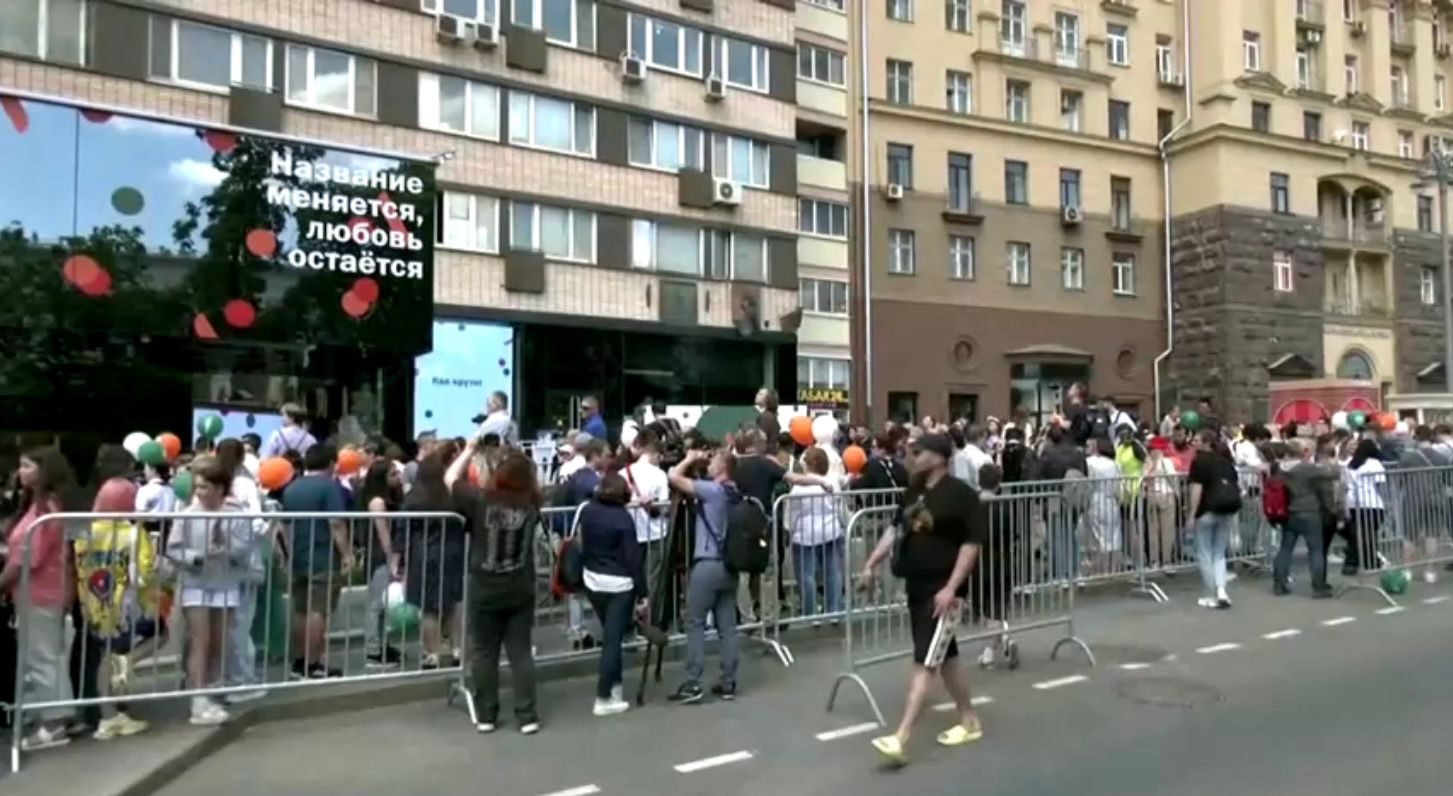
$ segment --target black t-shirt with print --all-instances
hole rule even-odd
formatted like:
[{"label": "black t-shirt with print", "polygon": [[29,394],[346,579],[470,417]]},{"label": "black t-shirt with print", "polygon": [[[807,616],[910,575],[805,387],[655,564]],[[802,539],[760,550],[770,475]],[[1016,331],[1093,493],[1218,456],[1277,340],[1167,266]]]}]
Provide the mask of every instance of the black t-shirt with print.
[{"label": "black t-shirt with print", "polygon": [[[902,552],[902,570],[908,590],[918,593],[935,592],[943,588],[951,576],[960,548],[965,544],[982,545],[985,537],[985,517],[978,495],[966,482],[946,474],[930,488],[926,489],[919,485],[910,485],[903,498],[900,532],[908,534]],[[961,591],[967,588],[967,580]]]}]

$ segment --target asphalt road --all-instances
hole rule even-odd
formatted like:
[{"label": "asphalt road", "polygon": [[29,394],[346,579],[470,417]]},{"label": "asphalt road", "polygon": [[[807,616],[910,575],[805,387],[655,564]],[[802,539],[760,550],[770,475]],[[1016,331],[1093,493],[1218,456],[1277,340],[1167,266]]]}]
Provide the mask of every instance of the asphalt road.
[{"label": "asphalt road", "polygon": [[[850,796],[909,793],[919,796],[1135,795],[1220,796],[1247,792],[1302,796],[1453,793],[1448,762],[1453,739],[1453,605],[1448,584],[1416,587],[1401,612],[1379,612],[1385,606],[1364,593],[1330,601],[1270,597],[1265,581],[1242,581],[1232,587],[1238,605],[1229,613],[1197,610],[1192,593],[1178,593],[1168,606],[1122,598],[1086,607],[1079,628],[1101,659],[1094,669],[1068,648],[1055,663],[1047,660],[1052,631],[1024,640],[1024,666],[1017,672],[972,673],[987,737],[958,751],[936,748],[932,737],[949,723],[948,713],[927,714],[910,746],[911,764],[898,772],[882,768],[867,741],[876,732],[862,696],[846,691],[832,714],[823,707],[841,657],[825,652],[802,655],[790,671],[764,655],[752,654],[744,667],[742,698],[735,703],[672,708],[663,702],[673,671],[645,708],[604,720],[589,716],[591,682],[556,683],[543,692],[545,731],[525,738],[507,726],[494,736],[476,736],[460,711],[426,704],[258,728],[161,791],[168,796],[299,793],[315,796],[390,796],[427,789],[509,796],[619,794],[724,796],[747,793]],[[901,706],[904,664],[895,661],[863,673],[887,713]]]}]

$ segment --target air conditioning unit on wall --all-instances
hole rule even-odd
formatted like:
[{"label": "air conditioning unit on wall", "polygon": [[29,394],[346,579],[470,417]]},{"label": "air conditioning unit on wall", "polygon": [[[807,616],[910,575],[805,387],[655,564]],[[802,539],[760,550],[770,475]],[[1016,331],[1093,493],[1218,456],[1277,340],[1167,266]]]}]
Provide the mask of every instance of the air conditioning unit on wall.
[{"label": "air conditioning unit on wall", "polygon": [[645,62],[638,57],[628,52],[621,55],[620,60],[622,81],[629,84],[638,84],[644,81],[646,74]]},{"label": "air conditioning unit on wall", "polygon": [[721,179],[713,179],[713,204],[727,206],[738,206],[741,202],[741,186],[733,181]]}]

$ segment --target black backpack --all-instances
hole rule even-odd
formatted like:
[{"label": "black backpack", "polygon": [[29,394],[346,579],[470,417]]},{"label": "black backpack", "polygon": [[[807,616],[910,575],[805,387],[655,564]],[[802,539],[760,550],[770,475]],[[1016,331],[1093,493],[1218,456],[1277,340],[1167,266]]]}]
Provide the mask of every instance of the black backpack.
[{"label": "black backpack", "polygon": [[1094,439],[1111,439],[1110,430],[1110,415],[1103,409],[1096,408],[1088,410],[1086,417],[1089,429],[1089,438]]},{"label": "black backpack", "polygon": [[1242,505],[1242,499],[1238,480],[1234,478],[1217,477],[1213,483],[1206,487],[1207,492],[1205,500],[1205,506],[1208,512],[1217,515],[1234,515],[1240,512]]},{"label": "black backpack", "polygon": [[697,509],[707,529],[717,544],[724,567],[731,574],[759,575],[766,572],[770,564],[772,551],[770,517],[757,499],[742,495],[738,490],[728,488],[727,493],[729,502],[725,535],[718,534],[698,502]]}]

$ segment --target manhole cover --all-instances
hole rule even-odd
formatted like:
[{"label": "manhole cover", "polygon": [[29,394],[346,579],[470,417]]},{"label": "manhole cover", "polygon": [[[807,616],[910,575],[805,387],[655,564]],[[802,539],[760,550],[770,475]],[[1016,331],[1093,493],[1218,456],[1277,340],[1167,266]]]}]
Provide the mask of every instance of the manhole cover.
[{"label": "manhole cover", "polygon": [[1098,661],[1109,663],[1156,663],[1166,658],[1169,653],[1165,649],[1147,646],[1097,643],[1091,641],[1090,646]]},{"label": "manhole cover", "polygon": [[1170,678],[1135,678],[1119,682],[1115,690],[1119,696],[1142,704],[1167,707],[1190,708],[1218,703],[1223,700],[1222,693],[1208,686],[1186,680]]}]

